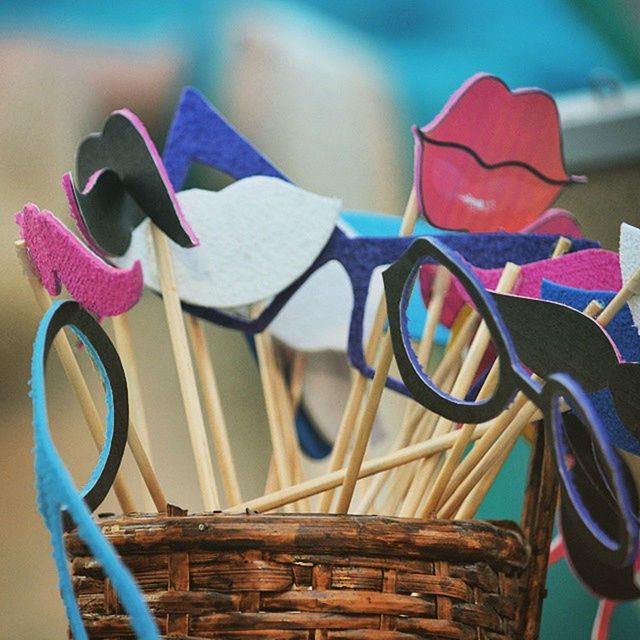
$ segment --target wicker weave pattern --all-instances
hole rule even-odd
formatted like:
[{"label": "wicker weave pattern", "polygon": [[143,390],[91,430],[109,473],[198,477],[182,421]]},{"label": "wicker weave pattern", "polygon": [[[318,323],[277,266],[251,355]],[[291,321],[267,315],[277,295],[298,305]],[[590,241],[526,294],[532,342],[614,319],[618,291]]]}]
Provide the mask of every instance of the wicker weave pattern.
[{"label": "wicker weave pattern", "polygon": [[[205,516],[117,518],[102,521],[103,532],[115,546],[145,592],[162,634],[174,638],[241,638],[297,640],[408,640],[414,638],[447,638],[500,640],[519,636],[516,627],[526,585],[529,550],[521,535],[512,527],[479,522],[425,521],[353,516],[209,515]],[[90,638],[134,638],[114,592],[98,566],[72,534],[67,540],[79,602]]]}]

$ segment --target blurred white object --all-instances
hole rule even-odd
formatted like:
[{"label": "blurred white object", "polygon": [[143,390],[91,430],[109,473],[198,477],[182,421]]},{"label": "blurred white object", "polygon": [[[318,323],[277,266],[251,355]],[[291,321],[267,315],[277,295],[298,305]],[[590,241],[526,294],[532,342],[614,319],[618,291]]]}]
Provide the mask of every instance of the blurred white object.
[{"label": "blurred white object", "polygon": [[640,82],[621,85],[607,85],[608,92],[594,90],[595,89],[556,96],[563,134],[564,153],[567,164],[573,169],[592,168],[601,168],[633,161],[637,162],[640,157]]}]

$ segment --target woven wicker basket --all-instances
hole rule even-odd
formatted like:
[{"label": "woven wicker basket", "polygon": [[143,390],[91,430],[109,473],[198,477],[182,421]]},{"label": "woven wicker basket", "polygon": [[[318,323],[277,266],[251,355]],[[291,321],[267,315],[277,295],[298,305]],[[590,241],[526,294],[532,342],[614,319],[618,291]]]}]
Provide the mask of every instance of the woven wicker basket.
[{"label": "woven wicker basket", "polygon": [[[427,521],[365,516],[282,515],[168,515],[113,517],[99,521],[104,535],[113,544],[138,581],[164,637],[188,639],[229,638],[300,640],[405,640],[421,638],[447,638],[499,640],[537,637],[556,489],[555,477],[541,441],[535,447],[524,506],[522,530],[512,523],[471,521]],[[75,586],[87,631],[91,638],[134,638],[115,592],[74,532],[67,534],[67,549],[71,560]]]}]

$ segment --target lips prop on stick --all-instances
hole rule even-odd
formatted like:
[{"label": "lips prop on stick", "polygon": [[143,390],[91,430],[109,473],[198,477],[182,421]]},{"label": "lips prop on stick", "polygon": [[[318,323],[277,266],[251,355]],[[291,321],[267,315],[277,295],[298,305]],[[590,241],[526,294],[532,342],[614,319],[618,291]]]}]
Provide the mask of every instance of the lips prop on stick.
[{"label": "lips prop on stick", "polygon": [[414,127],[416,146],[415,183],[420,211],[435,227],[473,231],[519,231],[534,222],[567,185],[581,179],[569,175],[564,167],[559,120],[556,105],[550,95],[538,89],[520,89],[512,91],[498,78],[485,74],[478,74],[469,79],[450,99],[441,112],[431,123],[422,129]]}]

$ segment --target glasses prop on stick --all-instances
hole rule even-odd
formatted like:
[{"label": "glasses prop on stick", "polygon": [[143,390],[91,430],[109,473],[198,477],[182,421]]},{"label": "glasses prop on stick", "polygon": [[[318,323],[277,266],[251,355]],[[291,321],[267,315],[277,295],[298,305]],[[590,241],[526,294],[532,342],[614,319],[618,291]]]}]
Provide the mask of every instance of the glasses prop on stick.
[{"label": "glasses prop on stick", "polygon": [[497,77],[482,73],[470,77],[452,96],[439,115],[425,128],[414,128],[417,149],[416,160],[416,189],[420,211],[436,227],[480,232],[499,229],[518,231],[535,222],[566,185],[584,180],[568,174],[564,166],[558,111],[553,97],[539,89],[517,89],[512,91]]},{"label": "glasses prop on stick", "polygon": [[[489,295],[450,250],[437,240],[424,238],[416,240],[402,257],[384,273],[391,336],[397,364],[405,383],[417,402],[452,421],[466,424],[483,423],[499,415],[520,391],[542,409],[553,455],[560,477],[562,492],[561,521],[574,514],[583,526],[583,543],[606,564],[620,567],[629,566],[633,561],[638,540],[637,505],[621,460],[614,450],[584,390],[567,372],[580,373],[580,382],[590,389],[606,386],[612,367],[619,365],[615,349],[599,326],[585,316],[565,307],[499,294]],[[427,260],[435,260],[447,268],[460,282],[485,321],[501,364],[493,396],[483,400],[457,399],[439,389],[418,364],[406,327],[406,306],[411,287],[421,263]],[[540,334],[530,330],[530,319],[542,311],[547,310],[546,327],[561,321],[565,310],[572,314],[573,335],[565,334],[564,344],[554,343],[552,348],[540,350]],[[582,429],[580,436],[597,452],[600,469],[596,477],[585,471],[586,465],[581,464],[581,451],[571,446],[562,410],[567,404],[579,418]],[[602,522],[591,506],[585,487],[590,491],[602,491],[605,486],[613,497],[614,521]],[[591,364],[586,371],[579,369],[576,359],[578,348],[573,336],[583,334],[574,321],[582,317],[588,324]],[[543,383],[537,383],[523,365],[545,378]],[[535,315],[524,308],[531,303],[536,304]],[[576,460],[575,464],[568,463],[571,456]],[[546,325],[542,318],[538,326]]]}]

